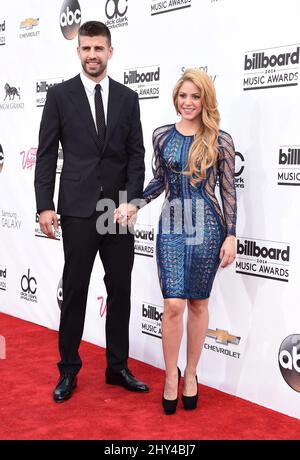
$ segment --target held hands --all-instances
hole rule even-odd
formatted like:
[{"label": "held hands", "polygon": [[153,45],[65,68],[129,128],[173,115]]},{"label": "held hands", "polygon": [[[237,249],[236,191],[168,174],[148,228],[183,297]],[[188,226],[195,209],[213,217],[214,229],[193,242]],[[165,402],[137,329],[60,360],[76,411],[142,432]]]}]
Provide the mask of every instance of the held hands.
[{"label": "held hands", "polygon": [[58,231],[58,220],[56,212],[52,210],[45,210],[40,213],[39,220],[40,228],[42,232],[50,238],[55,239],[54,230]]},{"label": "held hands", "polygon": [[236,240],[235,236],[230,235],[225,238],[225,239],[222,246],[220,251],[221,267],[225,267],[232,263],[235,260],[236,256]]},{"label": "held hands", "polygon": [[132,204],[128,203],[122,203],[114,212],[114,223],[117,223],[116,222],[125,227],[126,225],[131,226],[135,224],[137,217],[138,208]]}]

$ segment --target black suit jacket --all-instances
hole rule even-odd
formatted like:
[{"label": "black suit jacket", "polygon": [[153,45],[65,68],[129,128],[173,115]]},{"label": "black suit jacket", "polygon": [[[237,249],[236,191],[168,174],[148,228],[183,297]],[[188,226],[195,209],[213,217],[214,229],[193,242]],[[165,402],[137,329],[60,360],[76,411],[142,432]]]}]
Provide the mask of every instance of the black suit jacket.
[{"label": "black suit jacket", "polygon": [[45,210],[55,210],[53,199],[55,183],[59,141],[62,145],[64,160],[60,181],[57,212],[62,215],[78,217],[87,217],[92,215],[102,187],[104,197],[113,199],[118,206],[119,191],[127,190],[127,202],[142,196],[144,177],[144,150],[138,98],[135,92],[110,78],[106,136],[104,147],[100,149],[96,129],[85,90],[79,74],[75,77],[52,87],[48,91],[47,98],[41,121],[35,173],[35,188],[37,207],[38,212]]}]

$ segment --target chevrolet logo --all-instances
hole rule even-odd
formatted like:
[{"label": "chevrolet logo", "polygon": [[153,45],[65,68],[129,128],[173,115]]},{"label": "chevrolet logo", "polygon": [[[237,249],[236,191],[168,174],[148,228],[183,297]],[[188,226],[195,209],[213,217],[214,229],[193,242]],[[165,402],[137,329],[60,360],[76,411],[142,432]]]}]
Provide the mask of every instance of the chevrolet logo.
[{"label": "chevrolet logo", "polygon": [[241,337],[239,337],[229,334],[228,331],[217,329],[216,330],[208,329],[206,336],[215,339],[217,343],[220,343],[224,345],[228,345],[229,343],[237,345],[239,344]]},{"label": "chevrolet logo", "polygon": [[39,24],[39,18],[35,19],[33,18],[29,18],[21,22],[20,27],[20,29],[24,29],[25,28],[27,30],[31,29]]}]

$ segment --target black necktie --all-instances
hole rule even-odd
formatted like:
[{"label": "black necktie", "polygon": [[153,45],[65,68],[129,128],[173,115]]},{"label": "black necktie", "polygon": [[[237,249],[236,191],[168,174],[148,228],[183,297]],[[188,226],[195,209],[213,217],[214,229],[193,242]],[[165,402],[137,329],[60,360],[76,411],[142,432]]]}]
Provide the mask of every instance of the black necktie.
[{"label": "black necktie", "polygon": [[96,84],[95,89],[95,109],[96,121],[98,136],[100,143],[103,146],[105,138],[106,127],[105,122],[105,117],[104,113],[103,102],[101,92],[101,88],[100,84]]}]

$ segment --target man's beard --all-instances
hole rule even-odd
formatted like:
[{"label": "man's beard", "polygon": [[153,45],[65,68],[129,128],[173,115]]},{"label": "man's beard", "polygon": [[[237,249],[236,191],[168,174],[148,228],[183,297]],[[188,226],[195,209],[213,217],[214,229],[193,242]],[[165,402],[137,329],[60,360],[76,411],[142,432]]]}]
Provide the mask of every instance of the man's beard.
[{"label": "man's beard", "polygon": [[86,74],[94,77],[98,77],[106,70],[107,66],[107,64],[103,65],[105,64],[98,63],[96,60],[95,62],[100,65],[99,66],[97,69],[88,70],[87,65],[87,63],[82,63],[82,67]]}]

